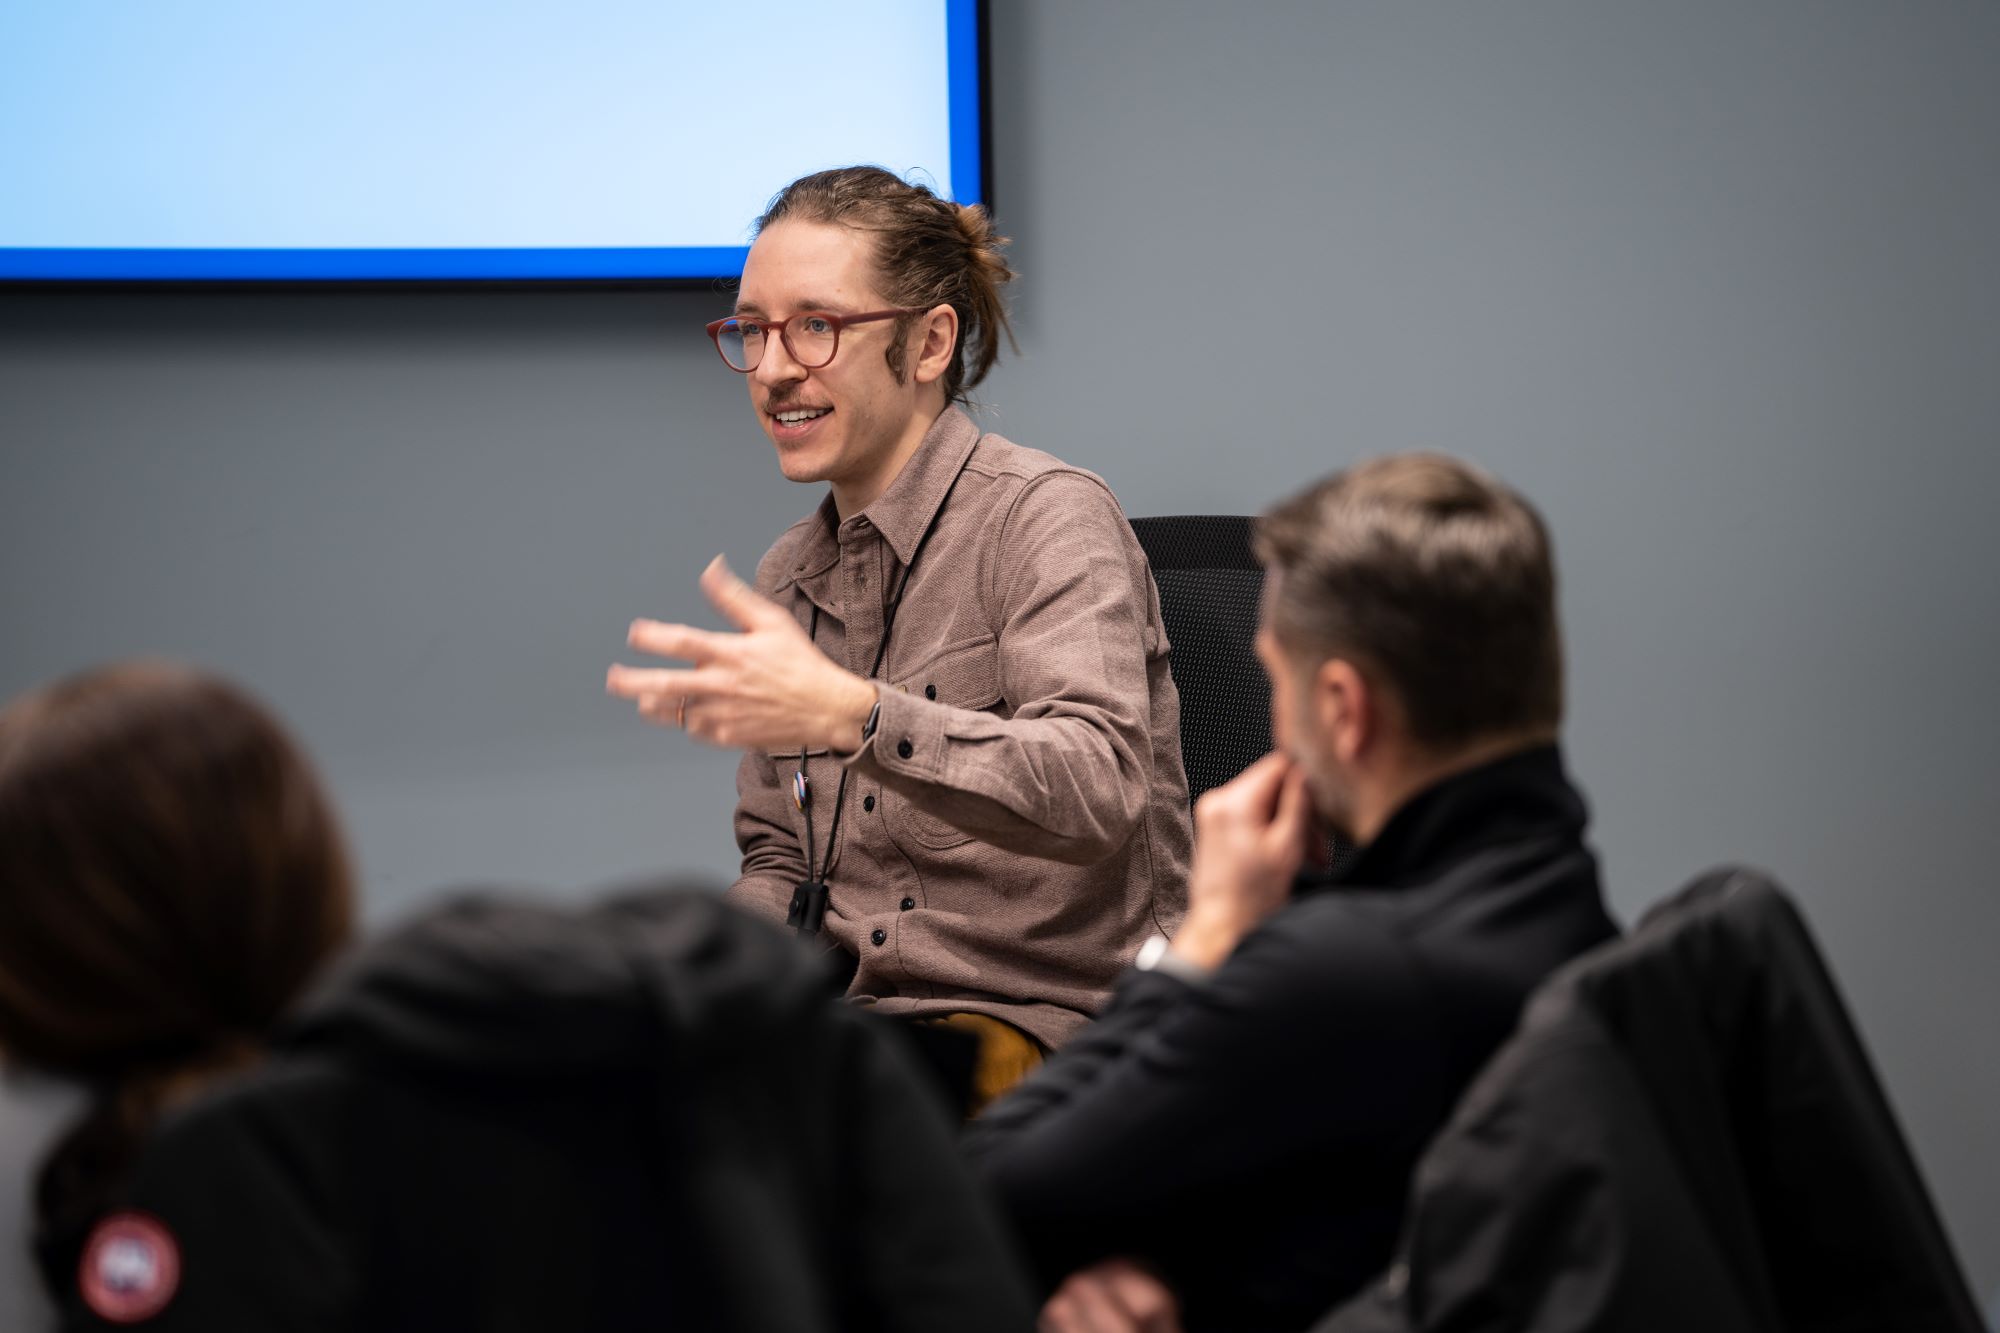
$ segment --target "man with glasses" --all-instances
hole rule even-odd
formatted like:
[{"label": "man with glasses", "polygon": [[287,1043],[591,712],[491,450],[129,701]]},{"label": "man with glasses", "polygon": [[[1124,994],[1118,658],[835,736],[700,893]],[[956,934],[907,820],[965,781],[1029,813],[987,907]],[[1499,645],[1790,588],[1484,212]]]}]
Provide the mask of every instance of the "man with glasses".
[{"label": "man with glasses", "polygon": [[855,964],[850,994],[885,1012],[966,1029],[979,1039],[975,1106],[1018,1078],[1094,1013],[1146,937],[1179,921],[1191,841],[1176,698],[1152,575],[1115,499],[1098,477],[979,430],[959,406],[992,365],[1007,324],[1000,288],[1013,277],[988,217],[870,167],[809,175],[786,188],[759,221],[732,315],[708,326],[723,361],[746,378],[752,405],[788,479],[829,484],[825,502],[776,541],[748,586],[716,560],[701,584],[736,633],[637,621],[632,647],[690,664],[676,669],[613,667],[607,685],[646,715],[715,745],[742,749],[735,828],[743,863],[734,899],[841,948]]}]

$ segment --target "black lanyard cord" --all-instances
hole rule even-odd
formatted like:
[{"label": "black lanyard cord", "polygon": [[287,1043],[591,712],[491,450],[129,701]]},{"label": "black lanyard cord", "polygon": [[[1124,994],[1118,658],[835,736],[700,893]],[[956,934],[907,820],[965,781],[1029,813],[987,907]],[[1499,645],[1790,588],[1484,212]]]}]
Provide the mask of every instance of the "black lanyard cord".
[{"label": "black lanyard cord", "polygon": [[[805,819],[807,880],[794,891],[787,922],[802,936],[816,935],[820,928],[826,904],[827,888],[820,873],[813,833],[810,788],[805,776],[809,749],[802,744],[795,781],[795,795]],[[884,611],[882,632],[867,679],[872,681],[880,676],[896,617],[915,570],[916,564],[935,529],[956,478],[919,540]],[[826,863],[830,868],[843,809],[849,769],[842,764],[826,841]],[[813,602],[809,619],[808,638],[815,643],[820,608]]]}]

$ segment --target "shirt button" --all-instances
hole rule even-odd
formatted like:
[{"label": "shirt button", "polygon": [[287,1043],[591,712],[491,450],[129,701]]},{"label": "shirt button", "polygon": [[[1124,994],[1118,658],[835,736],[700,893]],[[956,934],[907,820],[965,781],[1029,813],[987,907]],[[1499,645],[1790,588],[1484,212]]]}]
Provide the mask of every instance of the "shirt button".
[{"label": "shirt button", "polygon": [[901,900],[900,906],[900,910],[905,911],[913,910],[916,901],[911,897],[906,897]]},{"label": "shirt button", "polygon": [[909,759],[913,752],[913,746],[907,738],[900,741],[897,746],[897,753],[900,758]]},{"label": "shirt button", "polygon": [[927,684],[924,691],[926,699],[934,701],[937,697],[937,690],[935,684]]},{"label": "shirt button", "polygon": [[865,812],[872,812],[876,804],[875,799],[872,795],[864,796],[863,803],[863,808]]},{"label": "shirt button", "polygon": [[871,941],[875,946],[879,947],[885,944],[887,937],[887,933],[885,929],[876,928],[871,935]]}]

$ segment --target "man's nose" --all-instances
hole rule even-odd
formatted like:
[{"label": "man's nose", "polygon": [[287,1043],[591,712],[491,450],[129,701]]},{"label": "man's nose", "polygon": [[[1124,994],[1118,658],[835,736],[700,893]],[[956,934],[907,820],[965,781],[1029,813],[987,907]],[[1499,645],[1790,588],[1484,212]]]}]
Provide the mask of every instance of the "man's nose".
[{"label": "man's nose", "polygon": [[750,374],[759,382],[768,386],[793,382],[807,377],[808,370],[799,364],[776,330],[771,330],[765,340],[765,345],[758,363]]}]

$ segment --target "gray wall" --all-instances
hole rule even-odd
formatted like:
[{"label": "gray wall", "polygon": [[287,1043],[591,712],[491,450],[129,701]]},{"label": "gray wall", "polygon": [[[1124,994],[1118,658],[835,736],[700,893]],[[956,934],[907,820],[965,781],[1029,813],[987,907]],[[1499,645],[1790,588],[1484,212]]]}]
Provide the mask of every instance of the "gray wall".
[{"label": "gray wall", "polygon": [[[1844,983],[1982,1294],[2000,1289],[2000,1064],[1982,1021],[2000,1007],[1990,832],[1995,804],[1996,533],[1985,512],[2000,483],[2000,174],[2000,7],[1978,0],[1825,3],[1193,4],[996,2],[993,20],[998,211],[1017,242],[1021,355],[988,383],[989,425],[1105,473],[1133,512],[1251,511],[1307,478],[1369,453],[1424,445],[1471,455],[1535,496],[1558,534],[1573,671],[1571,759],[1592,794],[1612,895],[1628,916],[1718,859],[1761,861],[1796,886]],[[725,305],[714,293],[0,296],[0,695],[92,660],[157,651],[217,664],[267,694],[305,734],[345,802],[378,917],[458,879],[578,885],[665,865],[727,874],[730,760],[638,724],[599,688],[631,615],[702,616],[693,575],[719,549],[743,567],[816,496],[788,486],[698,326]]]}]

